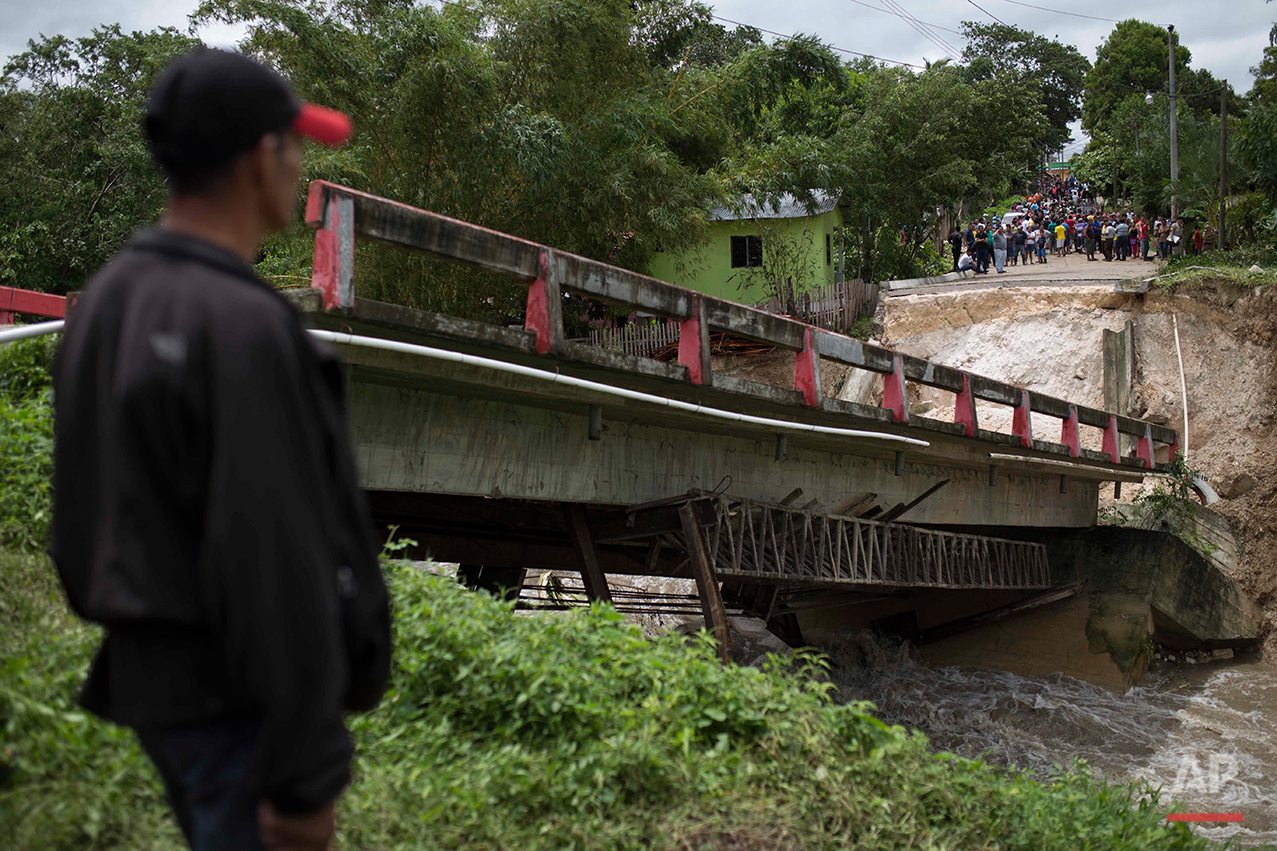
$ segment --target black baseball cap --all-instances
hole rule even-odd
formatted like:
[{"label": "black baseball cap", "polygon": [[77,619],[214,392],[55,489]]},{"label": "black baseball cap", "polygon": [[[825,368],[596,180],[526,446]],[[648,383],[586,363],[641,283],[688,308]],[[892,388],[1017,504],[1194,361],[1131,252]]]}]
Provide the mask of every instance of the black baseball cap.
[{"label": "black baseball cap", "polygon": [[327,146],[341,145],[352,135],[350,119],[338,111],[300,101],[281,75],[245,55],[224,50],[200,48],[175,60],[160,75],[152,88],[145,118],[146,133],[155,159],[170,174],[194,174],[225,165],[253,147],[263,135],[288,129]]}]

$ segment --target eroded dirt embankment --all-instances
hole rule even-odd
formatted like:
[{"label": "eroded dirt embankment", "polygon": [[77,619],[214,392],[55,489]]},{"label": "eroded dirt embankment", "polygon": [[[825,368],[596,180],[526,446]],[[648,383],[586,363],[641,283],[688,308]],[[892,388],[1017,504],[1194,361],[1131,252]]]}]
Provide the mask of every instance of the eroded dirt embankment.
[{"label": "eroded dirt embankment", "polygon": [[[1266,607],[1271,624],[1277,614],[1277,440],[1273,430],[1277,406],[1277,321],[1273,294],[1220,280],[1184,294],[1119,295],[1106,288],[1006,289],[890,299],[886,305],[882,341],[902,351],[1093,406],[1104,407],[1102,330],[1121,330],[1130,320],[1134,334],[1135,374],[1129,414],[1183,428],[1183,407],[1173,327],[1178,324],[1187,392],[1189,465],[1203,471],[1225,499],[1212,508],[1244,523],[1245,551],[1236,579]],[[911,401],[928,416],[943,418],[952,416],[953,395],[919,388]],[[1010,430],[1010,409],[989,405],[979,409],[983,427]],[[1043,417],[1034,422],[1036,436],[1058,441],[1058,421]],[[1098,449],[1102,437],[1097,429],[1083,429],[1083,442]],[[873,385],[848,388],[851,393],[863,393]]]},{"label": "eroded dirt embankment", "polygon": [[[1277,624],[1277,341],[1277,298],[1272,294],[1222,280],[1183,294],[1121,295],[1104,286],[997,289],[889,298],[882,313],[882,343],[901,351],[1095,407],[1108,408],[1104,394],[1103,331],[1119,331],[1132,322],[1135,370],[1128,414],[1183,429],[1183,407],[1173,327],[1178,325],[1187,391],[1189,465],[1202,471],[1224,498],[1212,508],[1243,523],[1244,553],[1235,577],[1266,609],[1269,624]],[[881,402],[882,376],[822,361],[822,383],[825,394],[873,405]],[[793,353],[769,355],[715,358],[714,370],[784,387],[792,385]],[[911,384],[911,411],[931,418],[952,419],[954,394]],[[978,410],[981,427],[1008,432],[1011,428],[1011,408],[981,403]],[[1036,438],[1059,441],[1059,421],[1041,415],[1033,420]],[[1099,450],[1103,439],[1099,429],[1081,428],[1083,445]],[[1127,502],[1141,491],[1128,485],[1121,493]],[[1102,498],[1113,498],[1111,484],[1101,491]],[[1276,631],[1269,640],[1277,652]]]}]

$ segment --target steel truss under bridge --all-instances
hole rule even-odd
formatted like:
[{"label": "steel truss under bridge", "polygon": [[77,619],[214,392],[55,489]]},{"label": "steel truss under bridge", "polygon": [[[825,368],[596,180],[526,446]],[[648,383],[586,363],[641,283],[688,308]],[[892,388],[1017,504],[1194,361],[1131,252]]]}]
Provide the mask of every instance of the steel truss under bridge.
[{"label": "steel truss under bridge", "polygon": [[716,576],[769,582],[979,589],[1037,589],[1051,586],[1045,546],[1035,543],[940,531],[836,515],[818,514],[794,508],[722,496],[708,497],[714,516],[703,530],[709,562]]}]

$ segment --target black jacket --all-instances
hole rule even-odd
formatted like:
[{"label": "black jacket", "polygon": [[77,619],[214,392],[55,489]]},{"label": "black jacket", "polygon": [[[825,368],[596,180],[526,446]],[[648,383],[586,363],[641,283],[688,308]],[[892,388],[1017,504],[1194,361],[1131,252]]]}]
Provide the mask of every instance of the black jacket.
[{"label": "black jacket", "polygon": [[203,241],[163,231],[144,232],[91,280],[67,323],[54,368],[55,437],[53,556],[74,611],[108,628],[80,701],[100,716],[131,726],[167,725],[234,716],[261,718],[260,753],[255,792],[290,813],[311,810],[334,798],[348,781],[351,750],[342,710],[373,707],[387,684],[390,654],[388,597],[376,559],[378,545],[356,477],[344,411],[342,378],[336,356],[304,331],[294,310],[233,254]]}]

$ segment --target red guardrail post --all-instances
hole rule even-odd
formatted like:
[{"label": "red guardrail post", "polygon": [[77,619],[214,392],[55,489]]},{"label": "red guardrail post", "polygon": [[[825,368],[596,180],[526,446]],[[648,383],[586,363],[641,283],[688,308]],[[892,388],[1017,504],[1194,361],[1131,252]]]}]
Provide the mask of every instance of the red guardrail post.
[{"label": "red guardrail post", "polygon": [[1069,404],[1069,417],[1062,421],[1061,438],[1061,443],[1068,447],[1070,457],[1076,458],[1080,457],[1080,441],[1078,417],[1076,405]]},{"label": "red guardrail post", "polygon": [[964,427],[964,434],[969,437],[975,437],[978,432],[978,423],[975,399],[971,389],[970,375],[962,373],[962,390],[956,394],[955,403],[954,422]]},{"label": "red guardrail post", "polygon": [[901,353],[895,353],[892,360],[893,365],[892,372],[884,375],[884,386],[882,407],[891,411],[895,422],[907,422],[909,414],[908,407],[906,385],[903,366],[903,359]]},{"label": "red guardrail post", "polygon": [[811,328],[807,327],[804,331],[803,348],[796,353],[794,388],[803,394],[804,403],[810,407],[819,407],[821,397],[821,386],[819,366],[819,356],[816,340]]},{"label": "red guardrail post", "polygon": [[1102,451],[1110,456],[1111,463],[1116,464],[1120,464],[1120,442],[1116,415],[1110,415],[1110,422],[1109,427],[1104,430],[1104,434]]},{"label": "red guardrail post", "polygon": [[1025,389],[1021,391],[1021,401],[1015,408],[1013,414],[1012,434],[1020,439],[1023,448],[1032,448],[1033,440],[1031,411],[1029,390]]},{"label": "red guardrail post", "polygon": [[699,296],[693,296],[691,314],[689,318],[681,320],[680,327],[678,351],[678,362],[688,369],[690,383],[694,385],[712,385],[709,339],[703,301]]},{"label": "red guardrail post", "polygon": [[1137,439],[1137,457],[1144,462],[1146,468],[1151,469],[1155,466],[1153,456],[1153,442],[1151,426],[1145,422],[1145,434]]},{"label": "red guardrail post", "polygon": [[346,309],[353,307],[354,202],[352,198],[319,181],[313,181],[309,187],[305,217],[306,222],[316,229],[311,287],[321,291],[325,309],[341,308]]},{"label": "red guardrail post", "polygon": [[535,334],[537,352],[543,354],[550,353],[556,349],[561,333],[562,296],[553,259],[549,251],[541,251],[538,277],[529,284],[525,324],[525,328]]}]

